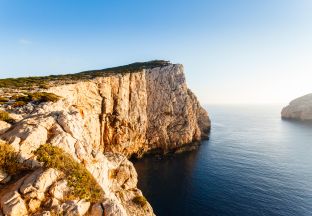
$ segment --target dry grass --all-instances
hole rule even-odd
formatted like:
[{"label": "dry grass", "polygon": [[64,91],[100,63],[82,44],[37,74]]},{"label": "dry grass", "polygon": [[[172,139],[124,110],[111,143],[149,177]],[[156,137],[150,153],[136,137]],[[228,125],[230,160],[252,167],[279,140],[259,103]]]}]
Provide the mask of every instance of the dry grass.
[{"label": "dry grass", "polygon": [[145,197],[143,196],[137,196],[135,197],[134,197],[132,201],[137,205],[142,206],[140,207],[145,207],[147,205],[147,201]]},{"label": "dry grass", "polygon": [[38,161],[43,162],[46,168],[54,168],[63,172],[70,188],[70,191],[67,198],[76,198],[85,199],[91,202],[98,202],[103,199],[104,193],[102,189],[98,184],[94,178],[86,168],[81,164],[75,161],[70,155],[66,153],[61,149],[48,144],[45,144],[35,151],[36,156]]},{"label": "dry grass", "polygon": [[21,107],[27,105],[27,102],[23,101],[15,101],[12,105],[12,107],[17,108],[17,107]]},{"label": "dry grass", "polygon": [[9,101],[9,99],[4,97],[0,97],[0,103],[5,103]]},{"label": "dry grass", "polygon": [[25,95],[18,95],[11,97],[13,98],[17,101],[15,102],[20,102],[20,101],[28,103],[29,102],[41,103],[44,102],[55,102],[59,100],[60,98],[60,97],[52,93],[44,92],[36,92],[32,93],[25,93]]},{"label": "dry grass", "polygon": [[19,163],[19,157],[18,153],[14,151],[14,150],[10,145],[0,141],[0,166],[7,174],[12,175],[13,175],[25,169],[25,167],[23,164]]},{"label": "dry grass", "polygon": [[14,119],[10,117],[9,113],[5,111],[0,110],[0,120],[3,121],[10,123],[14,123]]}]

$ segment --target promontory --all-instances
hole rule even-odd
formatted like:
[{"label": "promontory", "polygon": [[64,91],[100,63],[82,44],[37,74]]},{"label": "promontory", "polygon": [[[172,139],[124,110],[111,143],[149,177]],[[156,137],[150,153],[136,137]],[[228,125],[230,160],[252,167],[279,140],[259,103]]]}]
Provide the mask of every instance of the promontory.
[{"label": "promontory", "polygon": [[148,153],[165,153],[179,151],[209,137],[210,123],[207,112],[201,106],[196,97],[187,86],[182,65],[159,60],[100,70],[88,71],[72,74],[41,77],[11,78],[0,80],[0,215],[22,216],[29,215],[98,215],[113,216],[154,215],[152,207],[137,186],[137,173],[129,158],[139,158]]}]

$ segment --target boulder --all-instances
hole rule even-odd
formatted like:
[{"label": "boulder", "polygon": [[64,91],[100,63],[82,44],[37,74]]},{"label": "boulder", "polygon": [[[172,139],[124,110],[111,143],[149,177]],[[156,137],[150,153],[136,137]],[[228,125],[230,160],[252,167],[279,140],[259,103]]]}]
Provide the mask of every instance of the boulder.
[{"label": "boulder", "polygon": [[11,191],[13,192],[10,192],[1,197],[0,201],[2,208],[2,210],[5,215],[16,216],[24,216],[28,215],[27,207],[26,206],[25,201],[21,198],[20,194],[16,191]]},{"label": "boulder", "polygon": [[7,123],[8,122],[2,121],[0,119],[0,135],[5,133],[9,128],[10,130],[11,124]]}]

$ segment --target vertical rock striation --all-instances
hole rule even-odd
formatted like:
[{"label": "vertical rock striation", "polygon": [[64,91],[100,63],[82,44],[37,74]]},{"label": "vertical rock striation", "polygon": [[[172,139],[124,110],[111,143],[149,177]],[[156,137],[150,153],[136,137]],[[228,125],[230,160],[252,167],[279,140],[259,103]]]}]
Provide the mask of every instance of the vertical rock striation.
[{"label": "vertical rock striation", "polygon": [[104,149],[105,151],[121,153],[128,156],[135,155],[139,156],[148,151],[155,149],[159,149],[165,152],[175,149],[199,140],[203,138],[208,138],[210,127],[210,123],[207,112],[201,107],[196,97],[187,87],[182,64],[171,64],[166,66],[147,69],[133,73],[119,74],[112,76],[98,78],[87,82],[83,82],[71,85],[57,86],[50,89],[50,91],[67,99],[71,105],[76,106],[84,113],[87,119],[86,128],[89,128],[90,138],[92,137],[92,143],[101,144],[99,147]]}]

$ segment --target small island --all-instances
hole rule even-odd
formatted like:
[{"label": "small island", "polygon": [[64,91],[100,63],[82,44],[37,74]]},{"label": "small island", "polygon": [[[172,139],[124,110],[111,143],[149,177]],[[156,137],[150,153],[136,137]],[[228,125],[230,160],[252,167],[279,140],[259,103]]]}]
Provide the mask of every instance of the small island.
[{"label": "small island", "polygon": [[306,121],[312,121],[312,93],[298,98],[290,102],[290,103],[288,106],[284,107],[281,113],[282,118],[285,119],[293,120]]}]

